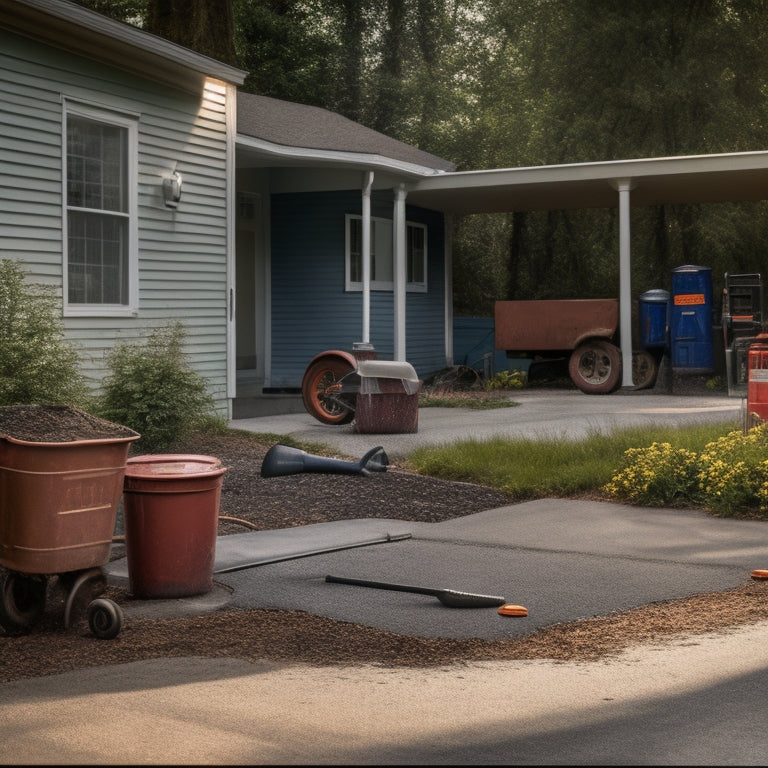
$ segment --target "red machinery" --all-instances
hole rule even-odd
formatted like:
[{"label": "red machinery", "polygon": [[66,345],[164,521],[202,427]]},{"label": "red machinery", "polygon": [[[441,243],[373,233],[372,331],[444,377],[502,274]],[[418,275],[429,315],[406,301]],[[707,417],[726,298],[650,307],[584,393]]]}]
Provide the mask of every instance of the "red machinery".
[{"label": "red machinery", "polygon": [[747,412],[747,429],[768,420],[768,333],[759,333],[750,344],[748,354]]}]

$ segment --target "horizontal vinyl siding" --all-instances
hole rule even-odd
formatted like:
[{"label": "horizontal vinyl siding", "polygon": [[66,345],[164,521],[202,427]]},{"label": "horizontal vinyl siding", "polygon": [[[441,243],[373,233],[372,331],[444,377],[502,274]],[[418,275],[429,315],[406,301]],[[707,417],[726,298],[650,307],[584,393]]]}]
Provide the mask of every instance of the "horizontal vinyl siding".
[{"label": "horizontal vinyl siding", "polygon": [[408,293],[406,299],[407,332],[406,337],[406,356],[416,369],[422,380],[446,366],[445,317],[445,247],[444,216],[436,212],[414,207],[407,209],[407,220],[426,224],[428,228],[428,291],[424,293]]},{"label": "horizontal vinyl siding", "polygon": [[[186,329],[185,352],[194,369],[206,378],[220,410],[226,414],[227,273],[225,92],[223,86],[211,86],[198,96],[170,89],[0,31],[0,257],[10,257],[22,262],[24,270],[33,273],[35,281],[56,285],[61,292],[62,276],[61,142],[63,98],[138,118],[138,200],[139,310],[136,317],[65,317],[66,334],[80,350],[84,372],[96,390],[105,372],[105,353],[118,342],[142,342],[152,330],[179,320]],[[162,179],[176,169],[183,177],[181,202],[175,211],[163,206]]]},{"label": "horizontal vinyl siding", "polygon": [[[25,272],[34,273],[35,280],[50,285],[61,285],[61,162],[60,157],[61,135],[61,106],[58,91],[26,73],[27,61],[17,56],[19,50],[26,51],[19,38],[0,32],[0,156],[0,257],[19,260]],[[39,72],[42,68],[32,63],[31,68]]]},{"label": "horizontal vinyl siding", "polygon": [[[272,387],[299,387],[308,362],[318,353],[331,349],[352,350],[354,343],[362,340],[362,292],[345,292],[345,214],[361,214],[361,191],[354,190],[345,192],[288,194],[273,195],[271,199],[272,274]],[[428,273],[429,289],[427,293],[408,293],[406,298],[407,358],[422,378],[445,365],[443,230],[442,217],[431,212],[407,208],[407,220],[428,223]],[[370,318],[370,339],[380,359],[393,359],[393,295],[391,291],[371,291]],[[376,200],[371,203],[371,215],[392,219],[392,202]]]},{"label": "horizontal vinyl siding", "polygon": [[344,211],[356,203],[360,209],[360,196],[349,193],[273,195],[271,199],[271,240],[272,364],[271,386],[284,387],[300,386],[303,373],[310,359],[316,354],[330,348],[351,349],[353,342],[361,340],[361,295],[344,293]]}]

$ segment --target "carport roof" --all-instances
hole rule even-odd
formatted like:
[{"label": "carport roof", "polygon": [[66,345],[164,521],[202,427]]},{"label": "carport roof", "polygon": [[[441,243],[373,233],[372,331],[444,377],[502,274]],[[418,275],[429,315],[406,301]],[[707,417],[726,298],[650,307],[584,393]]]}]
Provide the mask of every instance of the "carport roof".
[{"label": "carport roof", "polygon": [[610,207],[617,207],[619,203],[618,186],[623,183],[629,183],[631,206],[643,206],[670,203],[693,203],[760,200],[768,197],[768,151],[624,160],[446,173],[423,178],[409,184],[408,203],[452,213],[477,213]]}]

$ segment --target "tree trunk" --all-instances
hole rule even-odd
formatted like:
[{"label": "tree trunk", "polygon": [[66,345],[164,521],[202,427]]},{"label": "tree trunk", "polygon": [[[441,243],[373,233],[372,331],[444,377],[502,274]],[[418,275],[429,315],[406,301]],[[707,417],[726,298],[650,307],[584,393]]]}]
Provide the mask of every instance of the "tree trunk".
[{"label": "tree trunk", "polygon": [[232,0],[149,0],[146,25],[147,31],[207,56],[232,65],[237,65],[234,43],[234,26],[232,8]]}]

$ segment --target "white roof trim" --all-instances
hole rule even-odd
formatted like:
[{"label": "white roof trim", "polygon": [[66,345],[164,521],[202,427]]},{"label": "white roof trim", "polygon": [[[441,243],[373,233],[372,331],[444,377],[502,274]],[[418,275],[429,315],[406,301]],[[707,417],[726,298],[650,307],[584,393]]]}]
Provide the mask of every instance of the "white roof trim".
[{"label": "white roof trim", "polygon": [[409,187],[409,202],[456,213],[473,213],[521,210],[551,210],[571,208],[617,207],[619,198],[617,190],[620,182],[630,184],[632,205],[654,205],[668,203],[694,203],[768,199],[768,151],[636,159],[558,165],[452,172],[412,182]]},{"label": "white roof trim", "polygon": [[[340,166],[347,165],[359,168],[380,168],[417,178],[437,175],[435,169],[394,159],[377,154],[349,152],[293,147],[277,144],[238,133],[236,141],[239,150],[255,153],[254,166],[272,165],[271,160],[276,160],[283,165],[333,165]],[[438,175],[445,173],[439,170]]]},{"label": "white roof trim", "polygon": [[[16,25],[21,29],[23,12],[35,11],[105,37],[199,73],[239,85],[244,82],[247,72],[181,46],[126,23],[116,21],[67,0],[1,0],[0,7],[5,9],[2,24],[12,30]],[[67,40],[61,40],[62,46],[66,45]],[[15,16],[18,20],[14,26]]]},{"label": "white roof trim", "polygon": [[[683,173],[764,169],[768,169],[768,150],[755,152],[729,153],[707,155],[678,156],[590,162],[569,164],[521,167],[455,172],[444,174],[457,182],[466,181],[468,186],[479,183],[507,183],[513,179],[519,183],[542,181],[566,181],[582,179],[596,179],[612,180],[628,178],[639,178],[650,175],[671,175]],[[425,182],[423,188],[444,186],[438,181],[433,184]]]}]

